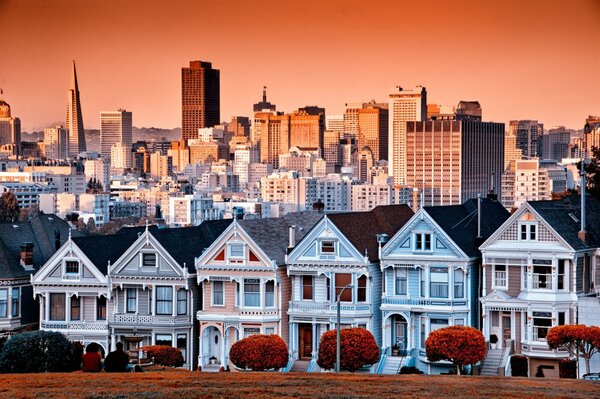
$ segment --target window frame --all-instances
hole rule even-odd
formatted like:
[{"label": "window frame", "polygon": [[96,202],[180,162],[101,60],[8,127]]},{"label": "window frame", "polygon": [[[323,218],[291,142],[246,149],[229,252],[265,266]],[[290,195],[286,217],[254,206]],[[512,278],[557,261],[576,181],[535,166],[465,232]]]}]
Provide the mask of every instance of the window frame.
[{"label": "window frame", "polygon": [[[221,307],[225,306],[225,302],[224,293],[225,292],[224,281],[211,281],[211,306],[216,306]],[[221,297],[220,303],[215,299],[218,297],[214,294],[218,294],[216,293],[220,293]],[[219,292],[216,288],[216,285],[219,285],[220,283],[221,289]]]},{"label": "window frame", "polygon": [[325,240],[321,240],[319,248],[321,256],[322,255],[335,255],[336,253],[336,243],[335,241]]},{"label": "window frame", "polygon": [[[49,312],[48,317],[49,321],[66,321],[66,293],[50,293],[48,298],[49,302]],[[62,318],[60,318],[60,307],[54,301],[59,298],[62,298]],[[58,317],[52,315],[57,315],[57,313],[53,313],[58,311]]]},{"label": "window frame", "polygon": [[184,289],[178,289],[175,294],[176,298],[176,308],[177,306],[176,313],[178,315],[187,315],[188,313],[188,291]]},{"label": "window frame", "polygon": [[420,252],[433,252],[433,248],[432,243],[433,243],[434,235],[432,232],[414,232],[414,239],[415,245],[413,250]]},{"label": "window frame", "polygon": [[[367,293],[368,279],[366,275],[362,275],[356,279],[356,300],[357,304],[358,302],[363,303],[368,302]],[[364,286],[360,286],[362,282],[364,282]]]},{"label": "window frame", "polygon": [[265,307],[270,308],[276,307],[275,306],[275,281],[273,280],[270,280],[266,281],[264,286],[265,292]]},{"label": "window frame", "polygon": [[[497,289],[508,290],[508,283],[509,279],[508,272],[509,266],[506,264],[494,264],[492,267],[492,288]],[[504,272],[504,278],[498,278],[496,273],[501,273]],[[504,270],[498,270],[498,268],[504,268]],[[504,282],[504,284],[497,284],[500,282]]]},{"label": "window frame", "polygon": [[[71,296],[70,299],[70,304],[69,308],[70,316],[70,320],[76,321],[80,321],[81,319],[81,297],[75,296]],[[75,310],[77,311],[77,315],[75,317]]]},{"label": "window frame", "polygon": [[[11,317],[20,317],[20,313],[21,297],[21,288],[19,287],[12,287],[11,292]],[[15,294],[16,291],[16,296]]]},{"label": "window frame", "polygon": [[[158,266],[158,257],[156,252],[142,252],[141,255],[141,267],[146,269],[151,268],[157,268]],[[146,259],[152,259],[149,257],[154,257],[154,264],[151,263],[153,262],[147,262]]]},{"label": "window frame", "polygon": [[[260,279],[252,278],[244,278],[243,290],[242,295],[243,293],[243,301],[244,307],[259,308],[261,307],[261,297],[260,286],[261,282]],[[250,298],[256,298],[258,303],[255,306],[254,304],[250,305],[248,303]],[[247,291],[247,288],[253,286],[251,287],[256,287],[259,289],[256,291]]]},{"label": "window frame", "polygon": [[7,288],[3,288],[1,289],[0,290],[0,318],[8,318],[9,296],[9,289]]},{"label": "window frame", "polygon": [[[459,268],[453,270],[453,298],[456,299],[465,299],[465,271]],[[456,280],[457,275],[461,276],[462,279],[458,284]],[[461,291],[461,295],[457,297],[457,288],[459,288],[460,286]]]},{"label": "window frame", "polygon": [[[313,301],[315,297],[314,292],[315,279],[314,276],[310,275],[305,275],[301,276],[302,283],[301,284],[301,299],[304,301]],[[310,284],[306,283],[310,280]],[[307,292],[311,294],[307,296]],[[306,290],[310,288],[308,291]]]},{"label": "window frame", "polygon": [[[449,287],[450,279],[448,267],[430,267],[430,287],[429,298],[438,298],[449,299]],[[446,282],[438,281],[433,281],[433,274],[446,274]],[[445,295],[437,295],[437,289],[434,289],[434,285],[443,291],[445,286]],[[445,269],[445,272],[440,271]]]},{"label": "window frame", "polygon": [[107,298],[103,295],[99,296],[101,297],[96,297],[96,309],[95,320],[98,321],[106,321],[107,319]]},{"label": "window frame", "polygon": [[[156,294],[155,305],[155,315],[173,315],[173,286],[156,286],[155,291],[156,289],[155,296]],[[164,292],[168,292],[169,294],[166,299],[164,298],[159,298],[159,291]],[[159,311],[159,305],[168,306],[169,310],[168,312],[164,311]]]},{"label": "window frame", "polygon": [[[400,267],[396,267],[394,271],[394,291],[395,295],[400,295],[404,296],[408,295],[408,269]],[[402,280],[401,274],[403,273],[404,275]],[[401,291],[403,287],[403,292]]]},{"label": "window frame", "polygon": [[[128,288],[126,289],[125,298],[125,312],[128,313],[137,313],[138,309],[137,293],[137,289],[135,288]],[[129,301],[133,301],[133,308],[134,309],[130,308],[131,302]],[[133,291],[134,295],[130,297],[130,295]]]}]

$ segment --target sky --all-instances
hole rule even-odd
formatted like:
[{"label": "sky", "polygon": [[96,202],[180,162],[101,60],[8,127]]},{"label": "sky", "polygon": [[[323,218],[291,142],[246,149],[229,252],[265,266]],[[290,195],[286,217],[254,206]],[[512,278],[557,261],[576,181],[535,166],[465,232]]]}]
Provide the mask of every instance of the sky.
[{"label": "sky", "polygon": [[193,60],[210,61],[221,73],[221,119],[226,122],[234,115],[251,116],[253,104],[261,99],[263,85],[268,87],[268,100],[287,113],[306,105],[322,105],[328,114],[342,114],[346,103],[376,100],[385,102],[394,86],[426,86],[429,103],[455,105],[461,100],[478,100],[482,106],[484,120],[508,123],[511,119],[537,119],[548,128],[558,125],[581,129],[587,116],[600,113],[600,0],[454,0],[372,1],[340,0],[220,0],[216,1],[94,0],[0,0],[0,87],[24,131],[40,130],[55,123],[64,123],[72,59],[76,62],[85,128],[99,128],[101,111],[124,108],[133,113],[133,126],[171,128],[181,126],[181,68]]}]

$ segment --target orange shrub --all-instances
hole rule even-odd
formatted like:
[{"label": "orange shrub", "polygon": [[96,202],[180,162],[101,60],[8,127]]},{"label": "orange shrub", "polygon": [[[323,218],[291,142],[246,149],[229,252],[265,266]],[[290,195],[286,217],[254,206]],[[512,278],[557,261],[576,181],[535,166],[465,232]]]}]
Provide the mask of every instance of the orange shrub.
[{"label": "orange shrub", "polygon": [[239,368],[258,371],[281,368],[286,366],[288,362],[288,350],[284,341],[277,335],[268,335],[256,334],[243,339],[232,345],[229,356],[231,361]]},{"label": "orange shrub", "polygon": [[457,373],[460,374],[462,366],[474,364],[482,360],[486,354],[486,346],[485,339],[480,331],[474,328],[465,326],[452,326],[434,331],[430,333],[425,343],[427,358],[431,361],[437,361],[446,360],[454,363],[457,367]]},{"label": "orange shrub", "polygon": [[[341,330],[340,335],[340,343],[341,369],[345,369],[353,372],[366,365],[370,365],[376,363],[379,359],[379,349],[371,332],[363,328],[350,328]],[[336,361],[337,330],[330,330],[322,335],[319,347],[319,356],[317,362],[320,367],[324,369],[333,369]]]},{"label": "orange shrub", "polygon": [[583,357],[586,368],[586,373],[590,373],[590,360],[595,353],[600,353],[600,327],[595,326],[577,325],[563,325],[557,326],[550,329],[547,335],[547,342],[550,349],[557,349],[566,351],[573,356]]},{"label": "orange shrub", "polygon": [[172,367],[179,367],[183,365],[184,361],[182,353],[179,349],[170,346],[162,345],[156,345],[152,346],[145,346],[140,349],[145,353],[147,358],[153,358],[154,363],[160,365]]}]

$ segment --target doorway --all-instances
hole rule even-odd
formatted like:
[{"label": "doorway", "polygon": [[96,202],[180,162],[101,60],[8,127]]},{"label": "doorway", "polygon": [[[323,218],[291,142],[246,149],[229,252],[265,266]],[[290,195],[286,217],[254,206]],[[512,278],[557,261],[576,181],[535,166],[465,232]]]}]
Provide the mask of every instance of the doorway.
[{"label": "doorway", "polygon": [[298,326],[298,347],[299,359],[312,359],[312,345],[313,341],[312,328],[312,324],[304,323],[300,323]]}]

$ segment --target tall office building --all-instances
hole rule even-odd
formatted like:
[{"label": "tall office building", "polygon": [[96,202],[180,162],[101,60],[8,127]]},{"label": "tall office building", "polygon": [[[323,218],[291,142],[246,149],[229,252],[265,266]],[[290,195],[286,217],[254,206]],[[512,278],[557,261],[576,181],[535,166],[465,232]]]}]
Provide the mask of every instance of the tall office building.
[{"label": "tall office building", "polygon": [[290,128],[289,129],[290,134],[289,147],[310,148],[323,148],[323,135],[325,128],[325,109],[315,106],[308,106],[299,109],[293,113],[289,115]]},{"label": "tall office building", "polygon": [[387,104],[378,104],[374,102],[364,104],[362,108],[358,109],[358,148],[362,149],[369,146],[375,161],[384,160],[388,160],[388,131],[389,113]]},{"label": "tall office building", "polygon": [[528,158],[538,157],[540,140],[539,139],[543,133],[543,125],[536,120],[513,120],[509,122],[509,134],[516,136],[516,148],[522,150],[522,156]]},{"label": "tall office building", "polygon": [[75,63],[73,60],[72,65],[72,71],[70,87],[68,91],[68,100],[66,122],[65,126],[69,133],[69,156],[76,157],[81,153],[87,150],[86,145],[81,106],[76,71]]},{"label": "tall office building", "polygon": [[563,126],[559,126],[559,127],[551,129],[541,137],[542,141],[542,150],[540,158],[556,160],[560,162],[563,158],[567,158],[569,155],[569,145],[571,141],[571,136],[574,132],[572,129],[567,129]]},{"label": "tall office building", "polygon": [[253,145],[259,146],[262,133],[262,126],[261,122],[270,115],[277,115],[276,105],[271,103],[267,101],[266,88],[267,87],[263,87],[263,93],[262,100],[253,105],[253,110],[254,112],[252,125],[251,127],[250,140]]},{"label": "tall office building", "polygon": [[426,87],[418,86],[413,90],[406,90],[398,86],[394,92],[389,95],[389,106],[388,165],[390,177],[393,177],[393,183],[397,186],[406,185],[406,121],[425,121],[427,113],[427,96]]},{"label": "tall office building", "polygon": [[406,123],[406,186],[417,188],[423,192],[423,204],[428,205],[447,205],[460,204],[471,198],[476,198],[479,193],[484,197],[493,186],[495,194],[500,194],[501,176],[504,164],[504,124],[499,123],[443,120],[437,121],[412,121]]},{"label": "tall office building", "polygon": [[117,143],[122,143],[122,145],[128,148],[126,162],[127,167],[131,167],[132,129],[132,113],[122,109],[115,111],[107,111],[101,112],[101,130],[100,134],[101,148],[101,153],[104,158],[110,159],[111,155],[111,148]]},{"label": "tall office building", "polygon": [[345,132],[344,131],[344,115],[342,114],[330,114],[326,115],[326,130],[331,131],[335,131],[341,133]]},{"label": "tall office building", "polygon": [[266,163],[272,164],[274,168],[278,168],[279,164],[279,155],[286,153],[290,147],[290,115],[286,114],[276,114],[262,113],[255,113],[254,120],[254,132],[260,132],[260,161]]},{"label": "tall office building", "polygon": [[44,148],[45,156],[49,159],[59,160],[67,158],[69,155],[69,135],[67,130],[61,126],[55,126],[57,127],[44,129]]},{"label": "tall office building", "polygon": [[199,128],[212,127],[220,123],[220,71],[212,68],[211,62],[197,61],[190,61],[190,67],[183,67],[181,72],[182,82],[182,139],[186,140],[189,139],[197,138],[197,133]]},{"label": "tall office building", "polygon": [[250,121],[248,117],[238,116],[233,116],[230,122],[227,127],[227,131],[232,133],[236,137],[243,137],[250,138]]},{"label": "tall office building", "polygon": [[21,138],[20,119],[11,116],[11,106],[1,98],[2,93],[0,90],[0,147],[2,147],[2,152],[6,152],[12,155],[21,155]]}]

